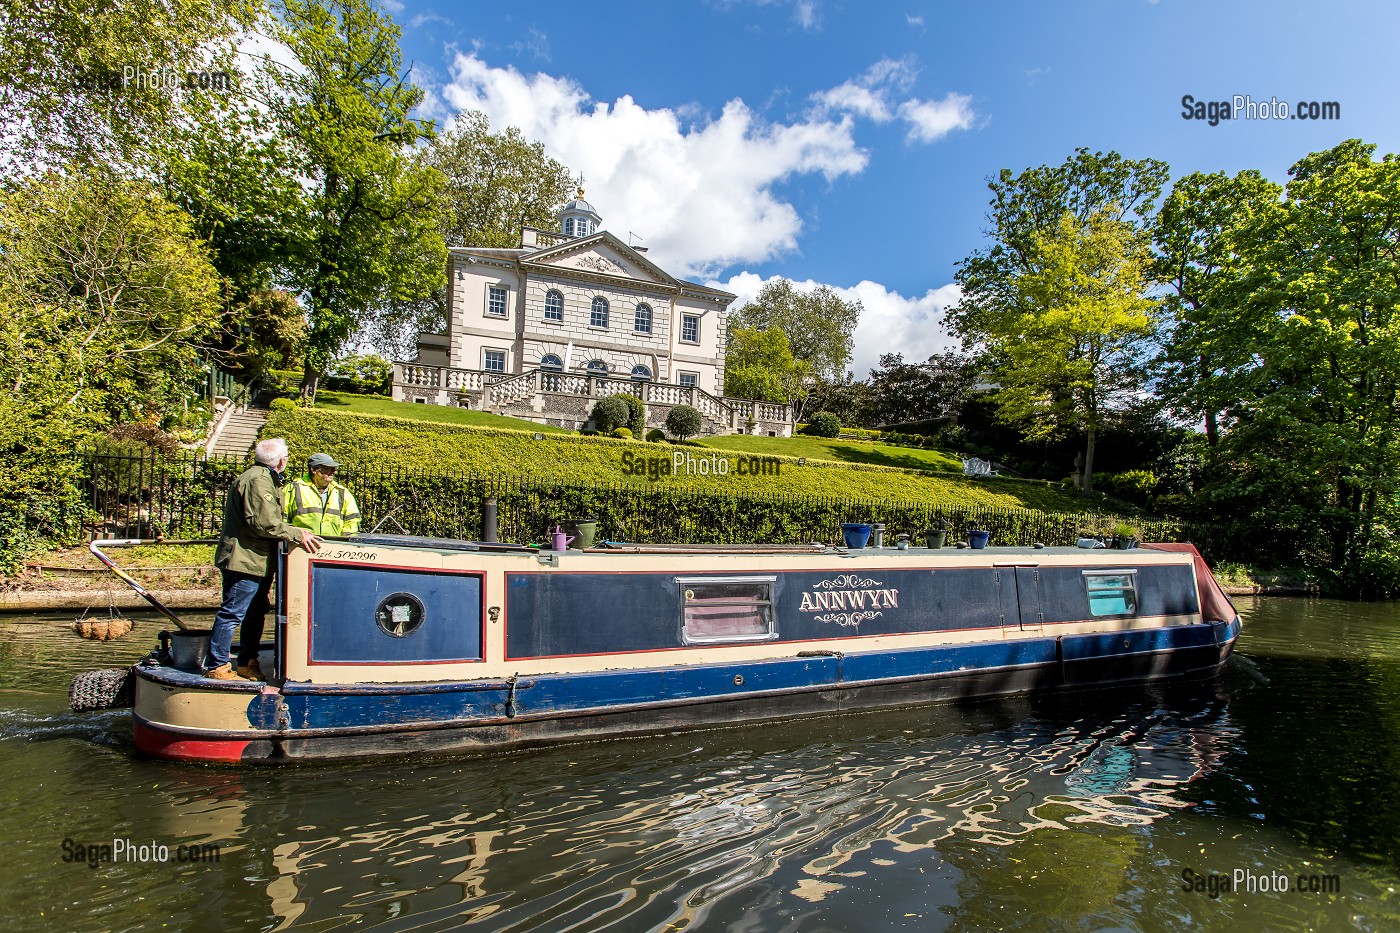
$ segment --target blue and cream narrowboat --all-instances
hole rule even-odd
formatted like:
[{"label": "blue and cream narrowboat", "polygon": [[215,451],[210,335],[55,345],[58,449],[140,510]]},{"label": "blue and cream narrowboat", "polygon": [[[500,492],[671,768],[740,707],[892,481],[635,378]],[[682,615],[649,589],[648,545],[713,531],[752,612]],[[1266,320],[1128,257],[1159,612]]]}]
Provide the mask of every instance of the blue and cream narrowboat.
[{"label": "blue and cream narrowboat", "polygon": [[994,548],[974,550],[618,546],[564,551],[385,535],[331,541],[315,556],[295,550],[282,558],[274,638],[262,655],[268,682],[210,680],[195,665],[201,652],[178,649],[192,634],[176,633],[133,669],[135,745],[155,757],[202,761],[277,761],[449,750],[485,750],[986,696],[1210,674],[1225,664],[1240,629],[1238,616],[1190,545],[1164,545],[1125,550]]}]

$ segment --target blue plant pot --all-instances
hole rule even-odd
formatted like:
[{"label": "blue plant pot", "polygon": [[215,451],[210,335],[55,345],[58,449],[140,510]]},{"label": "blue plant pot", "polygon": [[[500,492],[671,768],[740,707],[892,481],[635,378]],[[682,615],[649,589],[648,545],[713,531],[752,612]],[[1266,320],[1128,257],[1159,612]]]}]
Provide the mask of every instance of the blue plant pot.
[{"label": "blue plant pot", "polygon": [[968,543],[970,548],[975,549],[984,549],[987,547],[990,535],[989,531],[968,531]]},{"label": "blue plant pot", "polygon": [[841,527],[845,546],[849,549],[864,549],[869,541],[872,529],[871,523],[843,523]]}]

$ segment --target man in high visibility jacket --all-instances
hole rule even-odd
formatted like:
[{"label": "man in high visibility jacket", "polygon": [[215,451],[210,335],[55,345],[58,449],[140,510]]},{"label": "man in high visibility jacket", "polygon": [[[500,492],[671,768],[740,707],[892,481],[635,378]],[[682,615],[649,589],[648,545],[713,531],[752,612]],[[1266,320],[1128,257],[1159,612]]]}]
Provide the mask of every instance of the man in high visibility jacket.
[{"label": "man in high visibility jacket", "polygon": [[329,454],[317,453],[308,458],[308,474],[294,479],[285,486],[284,499],[286,519],[289,524],[325,536],[344,536],[356,533],[359,529],[361,517],[356,501],[348,489],[333,479],[339,465]]}]

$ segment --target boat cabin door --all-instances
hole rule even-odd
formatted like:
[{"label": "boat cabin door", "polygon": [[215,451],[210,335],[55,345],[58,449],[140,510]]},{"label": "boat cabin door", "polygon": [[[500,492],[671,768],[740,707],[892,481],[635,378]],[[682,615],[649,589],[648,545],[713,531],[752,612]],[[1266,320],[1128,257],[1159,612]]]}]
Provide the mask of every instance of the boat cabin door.
[{"label": "boat cabin door", "polygon": [[1035,564],[996,564],[995,569],[998,579],[1003,620],[1003,631],[1009,638],[1022,634],[1039,634],[1042,630],[1044,618],[1041,600],[1041,583],[1039,566]]}]

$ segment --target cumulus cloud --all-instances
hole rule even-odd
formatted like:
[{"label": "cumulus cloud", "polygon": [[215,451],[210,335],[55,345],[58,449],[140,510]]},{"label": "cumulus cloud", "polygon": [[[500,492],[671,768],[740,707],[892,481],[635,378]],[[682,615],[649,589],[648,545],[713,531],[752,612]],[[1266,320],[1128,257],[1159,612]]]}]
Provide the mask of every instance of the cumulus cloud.
[{"label": "cumulus cloud", "polygon": [[882,59],[864,73],[833,88],[812,95],[820,113],[848,113],[882,123],[898,118],[908,124],[907,139],[912,142],[934,142],[956,129],[971,129],[976,119],[969,96],[951,92],[938,101],[909,98],[896,103],[896,98],[905,94],[913,85],[917,71],[912,59]]},{"label": "cumulus cloud", "polygon": [[[929,290],[920,296],[907,297],[879,283],[866,280],[850,287],[830,286],[846,301],[859,299],[863,309],[854,337],[854,350],[849,368],[857,378],[865,379],[877,364],[881,353],[901,352],[906,361],[923,360],[936,353],[959,347],[959,341],[950,335],[944,322],[944,312],[960,300],[961,290],[953,283]],[[738,308],[756,295],[763,286],[778,277],[763,278],[753,272],[742,272],[723,282],[711,281],[711,285],[734,293],[739,296],[731,307]],[[793,284],[799,291],[808,292],[822,284],[811,279]]]},{"label": "cumulus cloud", "polygon": [[796,175],[819,175],[829,181],[865,170],[869,155],[855,143],[851,114],[814,113],[789,124],[767,123],[738,98],[727,103],[718,117],[692,123],[677,109],[646,109],[626,95],[611,103],[592,100],[581,86],[568,79],[489,66],[474,54],[457,53],[441,97],[452,111],[481,110],[497,130],[514,125],[528,138],[542,141],[549,153],[585,176],[587,196],[603,216],[605,227],[626,241],[630,232],[642,237],[657,264],[685,275],[707,275],[734,263],[763,261],[794,249],[803,224],[794,207],[774,193],[775,185]]}]

